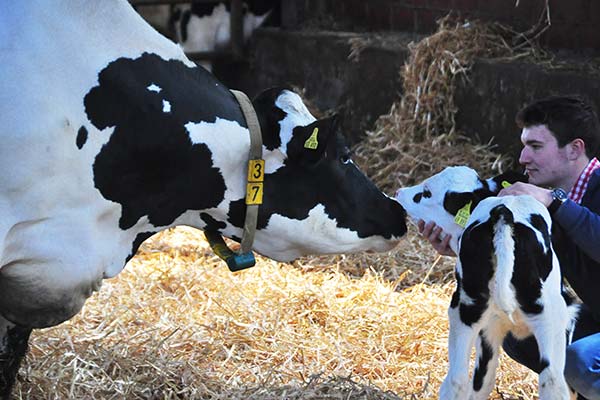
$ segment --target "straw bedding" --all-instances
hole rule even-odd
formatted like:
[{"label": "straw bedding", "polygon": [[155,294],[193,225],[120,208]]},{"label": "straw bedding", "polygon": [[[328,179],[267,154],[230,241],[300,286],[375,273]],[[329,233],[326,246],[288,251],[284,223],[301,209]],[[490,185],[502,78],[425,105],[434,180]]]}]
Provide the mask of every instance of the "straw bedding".
[{"label": "straw bedding", "polygon": [[[388,253],[311,257],[287,265],[259,257],[255,268],[233,274],[212,254],[201,233],[190,228],[176,228],[151,237],[119,277],[106,281],[102,290],[91,298],[78,316],[60,326],[34,332],[15,390],[16,399],[362,399],[434,399],[447,367],[447,309],[453,289],[451,258],[439,257],[412,229],[396,249]],[[445,19],[437,33],[412,47],[412,57],[403,74],[405,90],[403,99],[397,103],[356,150],[358,163],[389,193],[399,186],[409,184],[452,164],[468,164],[486,173],[500,170],[507,161],[488,147],[463,138],[454,127],[452,93],[456,77],[467,71],[474,56],[516,55],[503,39],[483,24],[457,24]],[[536,399],[537,376],[503,356],[493,399]],[[435,159],[424,157],[434,151]]]}]

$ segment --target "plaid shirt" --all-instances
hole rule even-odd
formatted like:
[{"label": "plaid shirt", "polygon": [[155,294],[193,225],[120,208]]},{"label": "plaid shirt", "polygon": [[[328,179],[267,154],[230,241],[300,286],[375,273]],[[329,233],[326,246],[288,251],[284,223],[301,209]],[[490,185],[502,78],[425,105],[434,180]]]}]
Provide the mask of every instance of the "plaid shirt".
[{"label": "plaid shirt", "polygon": [[588,164],[584,169],[582,173],[575,184],[571,190],[568,194],[569,199],[579,204],[580,204],[583,197],[587,188],[588,183],[590,178],[592,174],[596,169],[600,168],[600,163],[597,158],[594,157]]}]

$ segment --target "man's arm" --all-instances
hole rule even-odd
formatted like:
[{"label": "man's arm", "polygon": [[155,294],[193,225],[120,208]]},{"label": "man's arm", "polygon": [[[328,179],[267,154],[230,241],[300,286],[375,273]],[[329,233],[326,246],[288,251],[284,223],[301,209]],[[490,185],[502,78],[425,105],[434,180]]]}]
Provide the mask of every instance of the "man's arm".
[{"label": "man's arm", "polygon": [[557,210],[553,216],[553,220],[559,224],[564,229],[566,233],[581,250],[595,261],[600,263],[600,216],[587,208],[576,203],[570,200],[566,200]]},{"label": "man's arm", "polygon": [[[573,241],[583,252],[596,261],[600,263],[600,220],[600,216],[587,208],[576,203],[570,200],[566,200],[557,210],[552,217],[554,222],[559,224]],[[518,182],[500,191],[498,196],[509,195],[517,195],[528,194],[535,198],[547,207],[549,206],[552,201],[551,190],[538,187],[532,184],[522,183]]]}]

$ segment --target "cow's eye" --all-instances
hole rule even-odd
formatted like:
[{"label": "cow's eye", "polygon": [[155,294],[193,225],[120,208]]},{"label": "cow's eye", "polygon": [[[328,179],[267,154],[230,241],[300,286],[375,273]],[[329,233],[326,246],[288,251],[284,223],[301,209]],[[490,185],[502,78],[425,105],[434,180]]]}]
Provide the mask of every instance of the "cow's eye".
[{"label": "cow's eye", "polygon": [[347,154],[340,156],[340,162],[344,164],[347,164],[351,162],[350,156]]},{"label": "cow's eye", "polygon": [[432,197],[432,193],[428,189],[424,189],[424,191],[422,193],[423,197],[427,198],[431,198]]}]

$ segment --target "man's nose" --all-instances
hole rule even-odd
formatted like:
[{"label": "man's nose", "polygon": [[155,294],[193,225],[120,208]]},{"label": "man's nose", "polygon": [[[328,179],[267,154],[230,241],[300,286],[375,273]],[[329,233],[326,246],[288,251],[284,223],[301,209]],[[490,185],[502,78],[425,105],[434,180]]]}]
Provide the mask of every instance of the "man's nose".
[{"label": "man's nose", "polygon": [[519,159],[519,164],[524,165],[530,162],[531,161],[529,151],[528,152],[527,148],[523,148],[520,154]]}]

